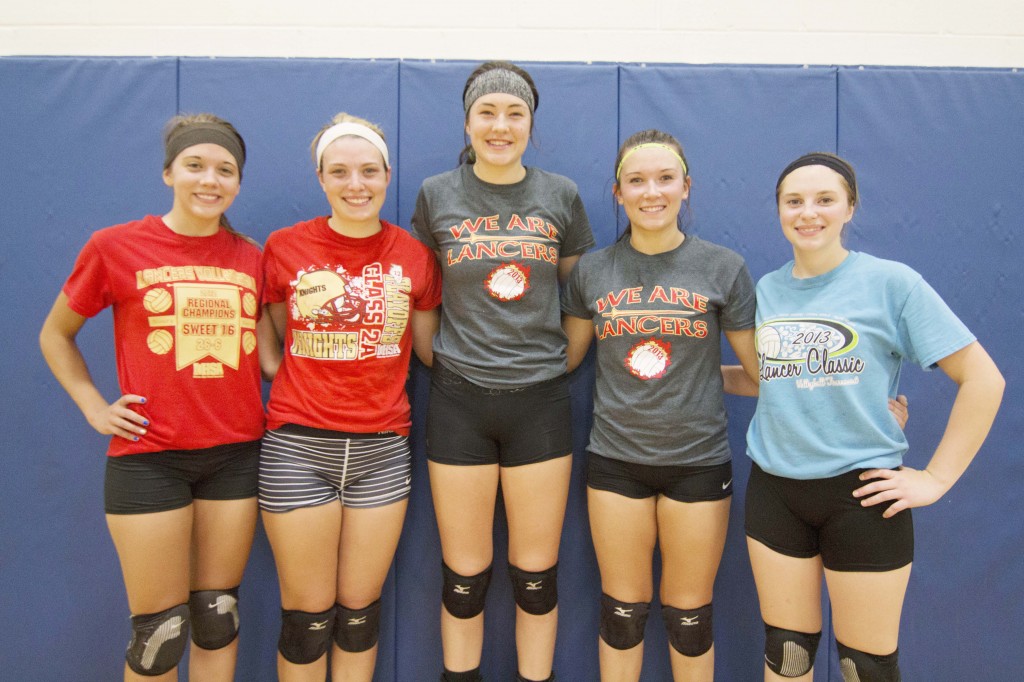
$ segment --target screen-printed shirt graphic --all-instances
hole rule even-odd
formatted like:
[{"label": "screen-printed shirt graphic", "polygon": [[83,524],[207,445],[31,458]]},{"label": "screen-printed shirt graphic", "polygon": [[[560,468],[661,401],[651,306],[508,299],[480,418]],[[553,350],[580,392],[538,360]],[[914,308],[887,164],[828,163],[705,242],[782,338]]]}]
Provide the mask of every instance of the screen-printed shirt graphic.
[{"label": "screen-printed shirt graphic", "polygon": [[680,246],[668,252],[650,255],[637,252],[626,238],[605,249],[583,256],[561,293],[564,314],[592,321],[597,346],[597,374],[594,397],[594,420],[588,449],[606,457],[645,464],[668,465],[711,465],[725,462],[730,458],[721,380],[721,332],[753,328],[754,316],[754,285],[741,258],[736,253],[688,235]]},{"label": "screen-printed shirt graphic", "polygon": [[706,319],[690,319],[708,312],[708,296],[679,287],[655,285],[650,287],[630,287],[605,294],[593,302],[596,311],[595,328],[598,340],[625,336],[634,341],[625,354],[623,362],[627,370],[635,377],[644,380],[662,378],[672,363],[672,345],[668,338],[681,335],[701,339],[708,337],[708,323]]},{"label": "screen-printed shirt graphic", "polygon": [[[143,307],[149,315],[148,322],[152,329],[145,340],[152,354],[165,355],[173,350],[176,370],[191,368],[194,378],[220,378],[224,376],[224,366],[237,371],[243,353],[250,356],[256,349],[255,325],[258,308],[254,277],[232,271],[224,272],[217,269],[190,266],[176,269],[184,273],[191,273],[208,280],[204,282],[183,281],[167,283],[149,288],[142,300]],[[145,272],[135,274],[140,283],[145,281]],[[232,280],[241,282],[232,285]]]},{"label": "screen-printed shirt graphic", "polygon": [[842,320],[823,317],[789,318],[782,317],[763,321],[757,329],[756,344],[759,360],[760,382],[765,383],[780,379],[794,379],[796,388],[804,391],[824,387],[857,385],[865,368],[865,361],[855,352],[860,339],[854,327]]},{"label": "screen-printed shirt graphic", "polygon": [[343,266],[312,267],[299,272],[292,282],[290,313],[297,324],[292,330],[290,352],[293,356],[327,360],[358,360],[399,356],[401,341],[409,324],[411,280],[403,275],[401,265],[394,264],[387,273],[379,262],[364,266],[357,275],[349,274]]},{"label": "screen-printed shirt graphic", "polygon": [[64,289],[71,309],[89,318],[108,306],[113,306],[119,382],[121,391],[146,397],[146,405],[132,405],[152,423],[147,434],[136,442],[114,437],[108,453],[116,455],[172,449],[195,449],[260,438],[264,424],[255,329],[262,283],[259,248],[222,229],[213,235],[194,237],[176,234],[155,215],[142,220],[97,231],[85,246]]}]

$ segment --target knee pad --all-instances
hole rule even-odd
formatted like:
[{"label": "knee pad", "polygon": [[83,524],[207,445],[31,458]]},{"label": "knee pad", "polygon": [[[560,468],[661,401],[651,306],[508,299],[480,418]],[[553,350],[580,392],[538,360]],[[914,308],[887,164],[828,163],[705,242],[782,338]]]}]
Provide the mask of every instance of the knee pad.
[{"label": "knee pad", "polygon": [[775,627],[766,623],[765,661],[769,668],[778,675],[785,677],[800,677],[812,669],[821,635],[820,631],[816,633],[804,633]]},{"label": "knee pad", "polygon": [[282,624],[278,646],[278,650],[286,660],[292,663],[302,665],[313,663],[326,653],[334,629],[336,610],[332,608],[323,612],[315,613],[293,610],[282,610]]},{"label": "knee pad", "polygon": [[712,603],[698,608],[685,610],[666,605],[662,606],[662,616],[671,646],[679,653],[685,656],[694,657],[700,656],[710,650],[713,644]]},{"label": "knee pad", "polygon": [[845,682],[900,682],[901,678],[898,662],[898,649],[889,655],[874,655],[848,647],[837,641],[837,647],[840,659],[840,668]]},{"label": "knee pad", "polygon": [[631,649],[641,643],[644,638],[644,631],[649,612],[650,604],[646,602],[628,603],[619,601],[606,594],[602,594],[600,610],[600,625],[599,630],[600,638],[611,647],[621,650]]},{"label": "knee pad", "polygon": [[189,631],[189,608],[187,604],[181,604],[157,613],[132,616],[131,623],[133,634],[126,653],[127,665],[137,674],[145,676],[158,676],[170,671],[177,666],[185,650]]},{"label": "knee pad", "polygon": [[556,682],[556,677],[554,671],[552,671],[550,676],[544,680],[538,681],[532,681],[527,679],[517,672],[516,677],[516,682]]},{"label": "knee pad", "polygon": [[445,669],[440,678],[440,682],[483,682],[483,678],[478,667],[469,671],[455,672]]},{"label": "knee pad", "polygon": [[447,611],[453,616],[460,619],[468,619],[479,615],[484,609],[485,599],[491,578],[491,566],[475,576],[463,576],[456,573],[446,565],[442,564],[444,582],[442,597],[442,602]]},{"label": "knee pad", "polygon": [[556,608],[558,599],[557,590],[557,563],[545,571],[539,572],[531,572],[525,571],[511,564],[507,566],[513,589],[515,602],[525,612],[532,615],[544,615]]},{"label": "knee pad", "polygon": [[238,586],[225,590],[210,590],[194,591],[190,593],[189,604],[192,640],[200,649],[215,650],[228,646],[237,637],[239,629],[238,600]]},{"label": "knee pad", "polygon": [[354,653],[366,651],[372,648],[378,640],[381,603],[379,599],[370,605],[358,610],[348,608],[340,604],[336,604],[336,620],[334,634],[334,641],[341,650]]}]

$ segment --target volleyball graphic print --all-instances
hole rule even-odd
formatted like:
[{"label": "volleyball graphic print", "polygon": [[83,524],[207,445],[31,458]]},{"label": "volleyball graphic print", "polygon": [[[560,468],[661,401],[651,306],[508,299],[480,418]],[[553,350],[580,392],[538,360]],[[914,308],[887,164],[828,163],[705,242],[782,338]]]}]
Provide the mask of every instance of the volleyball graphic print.
[{"label": "volleyball graphic print", "polygon": [[637,343],[628,353],[625,360],[625,364],[630,373],[639,378],[645,380],[656,379],[664,375],[671,363],[671,344],[657,339],[649,339]]},{"label": "volleyball graphic print", "polygon": [[[250,356],[256,349],[255,327],[258,304],[255,294],[255,280],[249,275],[232,270],[205,266],[177,266],[137,272],[135,276],[140,288],[150,287],[142,296],[142,307],[149,315],[148,322],[151,329],[145,336],[146,347],[156,356],[167,356],[173,354],[176,370],[191,368],[194,378],[218,378],[224,376],[224,367],[238,369],[242,352]],[[164,273],[159,284],[153,285],[154,273]]]},{"label": "volleyball graphic print", "polygon": [[858,347],[859,337],[853,327],[839,320],[819,318],[773,318],[763,322],[756,332],[756,347],[759,359],[760,381],[765,383],[777,380],[795,380],[797,388],[811,390],[826,387],[856,385],[864,368],[864,361],[852,352]]},{"label": "volleyball graphic print", "polygon": [[526,265],[514,262],[499,266],[490,273],[485,282],[486,287],[491,296],[503,301],[513,301],[521,299],[528,289],[530,268]]}]

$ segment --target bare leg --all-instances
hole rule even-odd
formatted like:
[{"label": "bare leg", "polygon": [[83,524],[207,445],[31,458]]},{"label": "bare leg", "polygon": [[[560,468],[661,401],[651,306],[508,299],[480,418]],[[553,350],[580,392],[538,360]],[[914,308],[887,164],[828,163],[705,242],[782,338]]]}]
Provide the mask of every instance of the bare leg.
[{"label": "bare leg", "polygon": [[[257,500],[253,497],[239,500],[193,500],[194,515],[192,533],[191,590],[229,589],[238,586],[241,582],[253,540],[257,515]],[[191,644],[189,661],[189,682],[231,682],[234,678],[237,656],[238,638],[222,649],[208,650]]]},{"label": "bare leg", "polygon": [[[433,500],[440,536],[443,559],[446,565],[458,574],[468,576],[477,575],[491,565],[493,558],[493,519],[499,476],[498,465],[461,466],[441,464],[431,461],[428,465]],[[441,631],[445,669],[455,671],[465,671],[480,667],[484,629],[484,613],[468,619],[458,619],[441,606]]]},{"label": "bare leg", "polygon": [[897,650],[899,626],[902,608],[911,569],[910,564],[899,569],[883,572],[845,572],[825,570],[825,576],[833,609],[833,623],[838,641],[851,648],[877,655],[888,655]]},{"label": "bare leg", "polygon": [[[628,603],[649,602],[653,597],[652,563],[654,549],[658,534],[656,498],[635,499],[614,493],[587,487],[590,527],[601,576],[602,592],[617,600]],[[602,682],[635,682],[640,679],[644,649],[643,642],[630,649],[622,650],[612,647],[599,638],[599,657]]]},{"label": "bare leg", "polygon": [[[170,511],[144,514],[107,514],[106,520],[119,557],[131,614],[136,615],[156,613],[187,602],[189,593],[189,557],[193,510],[192,505]],[[177,667],[161,676],[142,676],[133,672],[126,664],[124,670],[124,682],[177,682]]]},{"label": "bare leg", "polygon": [[[778,627],[806,633],[821,632],[821,589],[822,567],[820,557],[803,559],[783,555],[748,537],[747,543],[759,599],[762,618],[766,623]],[[813,668],[800,678],[790,678],[778,676],[765,665],[764,672],[766,682],[813,682]]]},{"label": "bare leg", "polygon": [[[400,537],[407,507],[407,499],[384,506],[371,508],[348,508],[344,509],[338,566],[337,603],[354,610],[363,609],[379,599]],[[346,652],[333,643],[331,663],[331,682],[371,682],[376,662],[377,646],[361,652]]]},{"label": "bare leg", "polygon": [[[547,570],[558,562],[558,553],[571,473],[571,456],[566,456],[537,463],[513,467],[502,467],[500,473],[509,530],[509,562],[524,571],[537,572]],[[551,675],[557,629],[558,608],[542,615],[529,614],[516,606],[516,637],[519,672],[528,679],[545,680]]]},{"label": "bare leg", "polygon": [[[301,508],[281,513],[263,512],[262,518],[273,552],[281,590],[282,608],[317,613],[333,608],[336,599],[338,562],[342,517],[340,500],[319,506]],[[323,682],[327,673],[327,654],[313,663],[302,665],[291,663],[278,653],[278,675],[281,682]]]},{"label": "bare leg", "polygon": [[[660,597],[663,605],[668,605],[681,609],[696,609],[712,602],[714,584],[726,540],[731,499],[704,502],[684,503],[660,496],[657,506],[659,543],[661,547],[663,565]],[[712,682],[714,675],[714,647],[702,655],[694,657],[685,656],[669,646],[674,681],[679,682]]]}]

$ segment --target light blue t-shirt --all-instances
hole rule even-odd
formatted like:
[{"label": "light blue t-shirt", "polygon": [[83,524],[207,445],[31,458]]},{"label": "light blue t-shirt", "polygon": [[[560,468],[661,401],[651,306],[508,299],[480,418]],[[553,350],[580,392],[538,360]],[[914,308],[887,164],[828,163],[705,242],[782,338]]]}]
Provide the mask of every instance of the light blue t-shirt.
[{"label": "light blue t-shirt", "polygon": [[906,359],[929,369],[940,360],[969,345],[975,337],[917,272],[902,264],[852,251],[839,267],[823,275],[800,280],[792,276],[793,261],[762,278],[757,286],[757,342],[760,378],[759,399],[747,436],[748,454],[765,472],[798,480],[836,476],[855,469],[899,466],[908,447],[904,434],[887,407],[887,397],[896,396],[902,360]]}]

